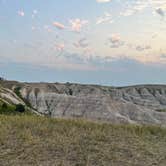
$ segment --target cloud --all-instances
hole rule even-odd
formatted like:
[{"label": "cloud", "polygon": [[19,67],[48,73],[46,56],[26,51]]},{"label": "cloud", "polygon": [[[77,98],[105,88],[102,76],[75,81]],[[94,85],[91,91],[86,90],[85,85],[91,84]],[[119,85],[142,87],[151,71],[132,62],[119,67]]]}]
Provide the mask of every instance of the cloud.
[{"label": "cloud", "polygon": [[34,26],[31,27],[32,31],[36,31],[34,30],[38,29]]},{"label": "cloud", "polygon": [[125,43],[125,42],[121,40],[120,34],[112,34],[110,38],[109,39],[110,45],[111,43],[110,47],[113,48],[119,48],[119,47],[124,45]]},{"label": "cloud", "polygon": [[149,0],[149,3],[152,7],[157,8],[161,8],[166,9],[166,4],[165,0]]},{"label": "cloud", "polygon": [[113,0],[95,0],[99,3],[103,3],[110,2]]},{"label": "cloud", "polygon": [[159,56],[162,58],[166,59],[166,54],[163,54],[163,53]]},{"label": "cloud", "polygon": [[23,10],[20,10],[16,13],[18,13],[18,15],[22,17],[26,15],[25,14]]},{"label": "cloud", "polygon": [[86,48],[90,45],[87,43],[87,39],[85,38],[81,38],[79,41],[73,44],[76,48]]},{"label": "cloud", "polygon": [[125,10],[121,12],[120,11],[120,15],[125,16],[130,16],[138,13],[143,11],[144,10],[148,8],[150,8],[156,11],[156,13],[157,13],[162,16],[164,16],[164,9],[166,9],[166,4],[165,0],[136,0],[138,1],[133,1],[129,2],[127,1],[125,5]]},{"label": "cloud", "polygon": [[125,10],[120,13],[121,16],[130,16],[140,12],[147,8],[149,5],[149,1],[139,0],[137,1],[133,1],[132,3],[128,3],[128,5],[126,6],[128,6]]},{"label": "cloud", "polygon": [[151,49],[151,46],[150,45],[142,46],[138,45],[137,47],[136,45],[136,50],[139,51],[143,51]]},{"label": "cloud", "polygon": [[36,10],[33,10],[32,14],[32,18],[36,18],[34,17],[38,14],[38,10],[34,9]]},{"label": "cloud", "polygon": [[156,13],[163,17],[165,16],[165,13],[163,9],[162,8],[158,8],[157,10],[156,8]]},{"label": "cloud", "polygon": [[58,29],[62,30],[65,29],[65,25],[62,24],[58,22],[53,22],[53,26],[54,26]]},{"label": "cloud", "polygon": [[48,32],[53,32],[53,31],[50,26],[46,25],[44,25],[43,28]]},{"label": "cloud", "polygon": [[120,34],[112,34],[110,38],[111,43],[116,43],[120,41],[121,39]]},{"label": "cloud", "polygon": [[130,16],[136,13],[136,11],[131,9],[129,9],[125,10],[125,11],[120,13],[121,16]]},{"label": "cloud", "polygon": [[63,51],[65,47],[64,43],[60,43],[62,44],[55,44],[55,46],[56,50],[61,51]]},{"label": "cloud", "polygon": [[105,12],[104,15],[104,16],[98,18],[96,22],[96,24],[109,23],[113,23],[113,21],[112,17],[110,13]]},{"label": "cloud", "polygon": [[159,35],[155,33],[152,35],[152,39],[156,38],[156,37]]},{"label": "cloud", "polygon": [[33,14],[38,14],[38,12],[35,8],[35,10],[33,10]]},{"label": "cloud", "polygon": [[[93,56],[94,52],[95,52],[94,49],[87,47],[86,49],[85,47],[84,53],[85,55],[92,56]],[[89,58],[91,57],[87,57]]]},{"label": "cloud", "polygon": [[82,20],[78,18],[74,19],[72,19],[69,21],[71,25],[71,30],[75,32],[80,32],[83,26],[87,25],[89,22],[88,20]]}]

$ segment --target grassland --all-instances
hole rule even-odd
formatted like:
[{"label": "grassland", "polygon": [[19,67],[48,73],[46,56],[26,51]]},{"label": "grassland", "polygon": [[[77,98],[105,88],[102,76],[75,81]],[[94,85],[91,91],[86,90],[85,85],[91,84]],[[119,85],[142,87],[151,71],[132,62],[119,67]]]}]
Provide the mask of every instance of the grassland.
[{"label": "grassland", "polygon": [[32,166],[30,165],[38,166],[150,166],[154,165],[161,166],[166,166],[166,129],[151,126],[147,127],[143,126],[119,125],[103,124],[99,124],[81,120],[68,120],[60,119],[62,120],[52,119],[30,115],[21,114],[17,115],[0,115],[0,166]]}]

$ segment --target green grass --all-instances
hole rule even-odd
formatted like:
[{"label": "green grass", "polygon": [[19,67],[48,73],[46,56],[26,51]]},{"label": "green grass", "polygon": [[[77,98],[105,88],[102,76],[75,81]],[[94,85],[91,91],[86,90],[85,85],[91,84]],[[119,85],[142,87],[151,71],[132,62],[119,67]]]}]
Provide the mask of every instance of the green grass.
[{"label": "green grass", "polygon": [[17,112],[15,112],[15,106],[11,105],[8,105],[7,108],[4,108],[0,107],[0,114],[7,114],[5,115],[13,114],[17,114]]},{"label": "green grass", "polygon": [[12,116],[0,115],[0,166],[19,166],[23,165],[32,166],[30,165],[39,166],[102,166],[150,166],[154,165],[161,166],[166,166],[166,129],[158,127],[150,126],[115,125],[94,123],[82,120],[76,120],[52,119],[29,115],[21,115],[23,116],[16,115]]}]

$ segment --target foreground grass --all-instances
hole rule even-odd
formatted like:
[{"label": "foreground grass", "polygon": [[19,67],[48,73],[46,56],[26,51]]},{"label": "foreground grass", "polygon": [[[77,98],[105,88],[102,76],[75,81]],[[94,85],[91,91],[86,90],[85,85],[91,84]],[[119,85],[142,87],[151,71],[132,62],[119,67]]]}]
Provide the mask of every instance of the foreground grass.
[{"label": "foreground grass", "polygon": [[30,165],[39,166],[131,166],[150,166],[154,165],[161,166],[166,166],[166,130],[158,127],[142,127],[126,125],[125,126],[93,123],[82,120],[63,120],[51,119],[29,115],[13,115],[15,116],[0,115],[0,166],[26,166]]}]

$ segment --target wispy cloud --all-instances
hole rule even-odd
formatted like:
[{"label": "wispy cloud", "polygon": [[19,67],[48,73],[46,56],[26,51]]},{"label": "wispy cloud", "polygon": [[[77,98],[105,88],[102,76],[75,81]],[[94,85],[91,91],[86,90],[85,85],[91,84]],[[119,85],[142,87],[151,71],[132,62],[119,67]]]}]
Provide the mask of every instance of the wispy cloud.
[{"label": "wispy cloud", "polygon": [[156,8],[156,13],[163,17],[165,16],[165,13],[163,9],[162,8],[158,8],[157,10]]},{"label": "wispy cloud", "polygon": [[61,44],[55,44],[55,46],[56,50],[61,51],[63,51],[65,47],[64,43],[59,43]]},{"label": "wispy cloud", "polygon": [[113,0],[95,0],[99,3],[103,3],[110,2]]},{"label": "wispy cloud", "polygon": [[87,48],[89,45],[86,38],[81,38],[80,40],[73,44],[76,48]]},{"label": "wispy cloud", "polygon": [[36,18],[34,17],[38,14],[38,10],[34,9],[32,13],[32,18]]},{"label": "wispy cloud", "polygon": [[129,2],[125,10],[121,12],[120,11],[120,15],[125,16],[130,16],[140,12],[147,8],[149,5],[149,1],[140,0],[136,1],[132,1],[130,4]]},{"label": "wispy cloud", "polygon": [[110,13],[106,12],[105,11],[104,16],[98,18],[96,22],[96,24],[109,23],[113,23],[112,15]]},{"label": "wispy cloud", "polygon": [[152,49],[150,45],[143,46],[139,45],[137,47],[136,45],[136,50],[139,51],[143,51]]},{"label": "wispy cloud", "polygon": [[164,16],[164,9],[166,9],[166,4],[165,0],[146,0],[148,1],[142,0],[138,0],[136,1],[128,2],[127,0],[126,5],[127,6],[125,10],[120,12],[120,15],[125,16],[130,16],[143,11],[148,8],[152,8],[157,13],[162,16]]}]

